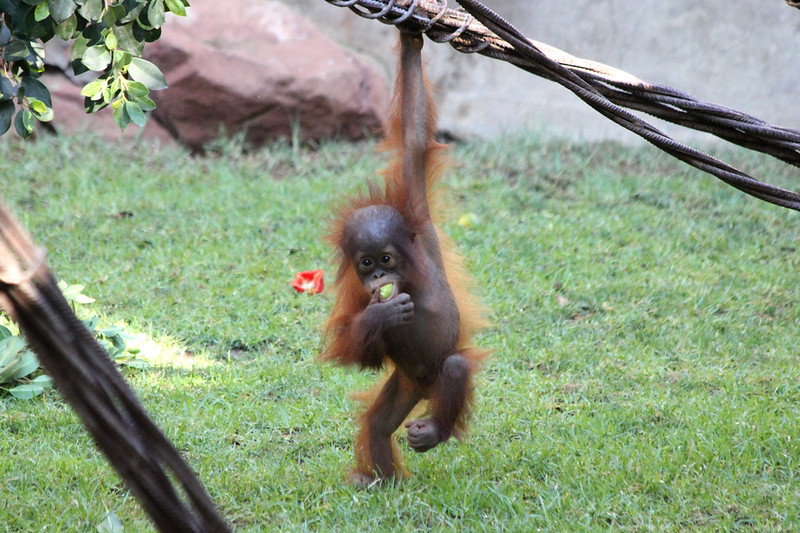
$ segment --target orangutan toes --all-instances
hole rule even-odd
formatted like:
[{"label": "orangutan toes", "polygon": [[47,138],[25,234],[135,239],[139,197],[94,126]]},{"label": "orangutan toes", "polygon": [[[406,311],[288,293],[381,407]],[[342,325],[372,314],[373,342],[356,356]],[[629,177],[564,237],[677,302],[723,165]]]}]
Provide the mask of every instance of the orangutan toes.
[{"label": "orangutan toes", "polygon": [[408,431],[408,442],[410,447],[417,452],[425,452],[433,448],[441,442],[439,427],[437,423],[432,419],[426,419],[422,420],[417,420],[407,423],[406,427]]}]

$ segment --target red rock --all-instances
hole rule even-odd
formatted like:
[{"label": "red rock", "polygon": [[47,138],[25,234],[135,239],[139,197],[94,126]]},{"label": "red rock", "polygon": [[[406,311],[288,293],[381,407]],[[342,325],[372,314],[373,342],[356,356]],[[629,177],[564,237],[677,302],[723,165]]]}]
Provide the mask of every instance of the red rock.
[{"label": "red rock", "polygon": [[376,70],[320,33],[309,21],[288,7],[276,2],[251,3],[245,0],[227,0],[224,9],[216,2],[194,2],[186,18],[170,17],[159,40],[146,46],[146,56],[162,69],[170,86],[165,90],[152,93],[159,108],[154,112],[167,129],[193,149],[198,149],[224,132],[231,134],[244,130],[249,143],[258,145],[267,140],[297,134],[305,141],[331,137],[357,139],[379,131],[388,107],[389,93],[386,81]]}]

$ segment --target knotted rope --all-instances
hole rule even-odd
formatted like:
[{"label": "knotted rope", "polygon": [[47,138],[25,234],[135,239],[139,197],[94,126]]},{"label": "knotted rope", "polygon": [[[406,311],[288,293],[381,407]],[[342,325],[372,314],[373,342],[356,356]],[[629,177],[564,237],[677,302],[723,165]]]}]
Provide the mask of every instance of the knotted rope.
[{"label": "knotted rope", "polygon": [[[800,167],[800,132],[772,125],[758,118],[732,109],[698,100],[680,90],[643,81],[627,73],[600,63],[574,57],[554,47],[528,39],[508,22],[476,0],[455,0],[462,6],[461,10],[449,9],[446,0],[324,0],[332,5],[349,8],[360,16],[424,33],[435,42],[448,42],[459,52],[476,53],[506,61],[522,69],[562,85],[609,119],[638,135],[665,152],[751,195],[768,202],[800,211],[800,194],[760,181],[712,156],[678,142],[628,110],[639,111],[682,126],[709,133],[732,143],[766,154]],[[797,2],[788,2],[791,6],[800,7]]]}]

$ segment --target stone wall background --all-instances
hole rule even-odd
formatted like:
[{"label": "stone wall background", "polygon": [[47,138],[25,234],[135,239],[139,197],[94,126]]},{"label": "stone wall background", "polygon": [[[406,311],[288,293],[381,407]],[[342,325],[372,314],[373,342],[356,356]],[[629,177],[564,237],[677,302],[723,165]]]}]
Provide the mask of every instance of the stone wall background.
[{"label": "stone wall background", "polygon": [[[664,0],[484,0],[485,4],[506,18],[530,38],[555,46],[573,55],[599,61],[627,71],[641,79],[682,89],[698,98],[741,110],[782,126],[800,129],[800,12],[779,0],[730,0],[726,1]],[[425,46],[431,79],[437,87],[441,129],[459,137],[495,137],[506,132],[533,131],[588,140],[607,139],[636,142],[638,138],[600,116],[565,89],[496,60],[458,53],[447,45],[429,43]],[[391,27],[357,17],[347,9],[334,7],[321,0],[280,0],[293,9],[312,19],[319,29],[335,41],[373,61],[389,82],[393,76],[395,34]],[[696,140],[707,135],[661,123],[657,124],[680,140]]]}]

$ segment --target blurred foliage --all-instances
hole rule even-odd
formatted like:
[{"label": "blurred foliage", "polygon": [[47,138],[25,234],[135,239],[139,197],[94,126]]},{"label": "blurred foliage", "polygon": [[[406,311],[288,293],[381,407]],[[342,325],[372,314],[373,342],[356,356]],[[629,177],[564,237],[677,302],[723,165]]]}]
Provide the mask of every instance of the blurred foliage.
[{"label": "blurred foliage", "polygon": [[[25,339],[7,316],[0,313],[0,391],[4,391],[19,399],[32,399],[52,387],[52,380],[40,366],[37,358],[28,345]],[[128,340],[132,337],[123,325],[114,325],[98,329],[98,316],[94,316],[82,322],[118,364],[135,368],[143,368],[149,364],[138,357],[138,349],[128,346]],[[70,285],[61,280],[58,285],[67,301],[76,309],[76,305],[90,304],[96,301],[83,293],[84,285]]]}]

